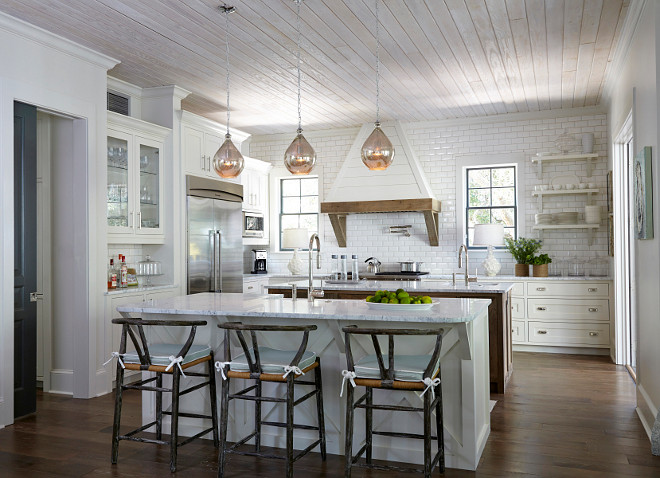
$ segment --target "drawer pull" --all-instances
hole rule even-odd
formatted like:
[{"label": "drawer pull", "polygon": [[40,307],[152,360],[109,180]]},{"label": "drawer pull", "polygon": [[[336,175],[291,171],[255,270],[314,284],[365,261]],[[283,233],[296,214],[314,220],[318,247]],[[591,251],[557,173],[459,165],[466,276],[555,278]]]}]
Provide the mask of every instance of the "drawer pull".
[{"label": "drawer pull", "polygon": [[590,307],[589,310],[589,312],[598,312],[599,309],[596,307]]},{"label": "drawer pull", "polygon": [[537,287],[536,290],[539,291],[544,291],[547,289],[544,287]]},{"label": "drawer pull", "polygon": [[537,333],[541,335],[543,335],[547,334],[547,331],[545,330],[538,330]]},{"label": "drawer pull", "polygon": [[600,334],[597,332],[589,332],[589,336],[596,337]]},{"label": "drawer pull", "polygon": [[247,289],[249,290],[254,288],[254,286],[248,286]]},{"label": "drawer pull", "polygon": [[588,292],[597,292],[598,290],[598,288],[588,288]]},{"label": "drawer pull", "polygon": [[545,311],[546,309],[546,307],[537,307],[536,309],[539,311]]}]

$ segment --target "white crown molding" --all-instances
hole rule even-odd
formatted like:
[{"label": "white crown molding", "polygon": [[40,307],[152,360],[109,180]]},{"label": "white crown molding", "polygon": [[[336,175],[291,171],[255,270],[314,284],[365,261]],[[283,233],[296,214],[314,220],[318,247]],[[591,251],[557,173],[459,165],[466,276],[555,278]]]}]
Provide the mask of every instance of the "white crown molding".
[{"label": "white crown molding", "polygon": [[86,47],[17,18],[0,12],[0,29],[27,39],[40,44],[46,47],[52,48],[107,70],[109,70],[121,62],[116,59]]},{"label": "white crown molding", "polygon": [[[225,135],[227,130],[226,126],[206,118],[184,110],[181,110],[181,121],[185,123],[212,130],[218,134]],[[230,127],[229,132],[234,140],[240,143],[250,138],[250,134]]]},{"label": "white crown molding", "polygon": [[180,101],[192,93],[191,92],[175,85],[170,85],[166,86],[154,87],[146,88],[142,88],[142,98],[171,97],[176,100]]},{"label": "white crown molding", "polygon": [[109,125],[114,124],[134,129],[137,129],[143,132],[165,136],[173,130],[169,128],[158,125],[133,117],[124,115],[110,111],[107,111],[107,119]]},{"label": "white crown molding", "polygon": [[107,76],[107,88],[112,91],[134,97],[140,98],[143,94],[143,90],[142,88],[122,80],[116,78],[111,76]]},{"label": "white crown molding", "polygon": [[647,4],[647,0],[633,0],[629,3],[627,11],[613,58],[605,77],[603,92],[604,103],[608,104],[611,100],[619,73],[622,69],[627,58],[638,26],[644,10]]}]

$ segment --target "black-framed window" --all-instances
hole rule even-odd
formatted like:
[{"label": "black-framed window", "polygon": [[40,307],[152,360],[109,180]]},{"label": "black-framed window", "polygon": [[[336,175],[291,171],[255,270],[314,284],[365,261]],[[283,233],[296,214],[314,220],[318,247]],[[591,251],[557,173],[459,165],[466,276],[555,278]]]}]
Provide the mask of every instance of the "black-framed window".
[{"label": "black-framed window", "polygon": [[279,245],[281,251],[292,250],[282,248],[282,238],[284,229],[293,228],[306,228],[310,236],[315,233],[318,233],[319,223],[319,184],[318,177],[313,177],[308,176],[300,178],[293,177],[280,179],[280,204],[279,227]]},{"label": "black-framed window", "polygon": [[515,166],[511,165],[501,166],[466,168],[466,200],[465,221],[467,233],[467,246],[473,248],[474,226],[478,224],[503,223],[504,227],[504,233],[515,239],[517,235],[517,171]]}]

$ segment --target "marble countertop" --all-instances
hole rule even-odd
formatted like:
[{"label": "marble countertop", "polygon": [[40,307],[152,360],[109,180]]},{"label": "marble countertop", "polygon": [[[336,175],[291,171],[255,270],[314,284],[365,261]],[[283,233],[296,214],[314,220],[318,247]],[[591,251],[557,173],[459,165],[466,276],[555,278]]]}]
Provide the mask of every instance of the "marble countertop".
[{"label": "marble countertop", "polygon": [[[326,281],[323,282],[323,289],[337,291],[357,291],[366,290],[370,291],[383,290],[395,290],[401,288],[409,292],[417,293],[432,292],[491,293],[505,293],[513,288],[514,284],[509,282],[472,282],[466,286],[463,280],[457,280],[455,285],[450,281],[428,280],[425,279],[417,281],[413,280],[409,281],[403,281],[399,280],[393,281],[362,280],[354,283],[333,284]],[[268,285],[268,289],[291,289],[291,282],[286,284]],[[308,281],[291,281],[301,288],[308,288]]]},{"label": "marble countertop", "polygon": [[[499,275],[492,277],[479,275],[477,283],[511,282],[509,281],[605,281],[612,281],[614,278],[607,276],[560,276],[538,277],[522,277],[511,275]],[[291,282],[308,279],[308,275],[296,275],[277,273],[269,273],[267,274],[243,274],[244,279],[287,279]],[[422,281],[451,281],[452,278],[450,274],[438,274],[433,273],[423,276]],[[314,274],[314,280],[325,279],[329,279],[329,274]]]},{"label": "marble countertop", "polygon": [[470,322],[486,311],[490,303],[490,299],[464,299],[444,298],[434,299],[434,306],[427,310],[408,310],[397,307],[392,310],[373,309],[366,302],[351,300],[334,300],[318,299],[312,303],[304,299],[285,299],[278,295],[251,295],[235,293],[201,293],[190,295],[124,305],[117,307],[117,311],[124,313],[210,316],[231,316],[235,317],[317,319],[326,320],[356,320],[398,322],[447,323],[459,323]]},{"label": "marble countertop", "polygon": [[130,287],[119,289],[121,288],[110,290],[105,292],[105,295],[130,295],[130,293],[141,293],[162,290],[177,288],[179,285],[155,285],[151,286]]}]

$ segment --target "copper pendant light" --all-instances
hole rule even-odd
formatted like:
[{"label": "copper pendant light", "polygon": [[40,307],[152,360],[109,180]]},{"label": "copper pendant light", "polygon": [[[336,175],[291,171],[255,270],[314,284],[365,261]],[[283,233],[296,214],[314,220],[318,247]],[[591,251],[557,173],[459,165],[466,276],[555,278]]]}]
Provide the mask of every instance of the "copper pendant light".
[{"label": "copper pendant light", "polygon": [[229,58],[229,15],[235,11],[235,7],[229,7],[226,4],[218,8],[225,14],[226,24],[226,68],[227,104],[227,131],[225,136],[225,140],[213,157],[213,165],[214,169],[219,176],[223,178],[233,178],[239,176],[244,167],[244,159],[242,155],[235,146],[231,140],[231,136],[229,132],[230,110],[230,106],[229,73],[230,69]]},{"label": "copper pendant light", "polygon": [[284,156],[284,163],[288,171],[295,175],[306,175],[311,172],[316,162],[316,153],[312,147],[302,134],[301,119],[301,85],[300,52],[300,5],[303,0],[294,0],[297,6],[297,62],[298,84],[298,125],[297,134],[290,146],[287,149]]},{"label": "copper pendant light", "polygon": [[379,20],[378,16],[379,0],[376,0],[376,32],[377,48],[376,55],[377,59],[376,68],[376,120],[374,129],[361,148],[361,158],[364,164],[371,170],[384,170],[392,163],[395,154],[395,150],[392,144],[380,127],[379,104],[379,96],[380,88],[379,84],[380,72],[380,59]]}]

